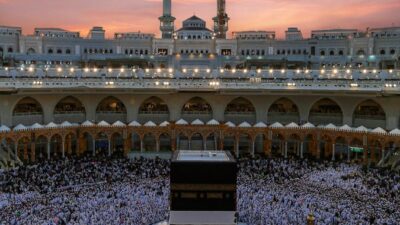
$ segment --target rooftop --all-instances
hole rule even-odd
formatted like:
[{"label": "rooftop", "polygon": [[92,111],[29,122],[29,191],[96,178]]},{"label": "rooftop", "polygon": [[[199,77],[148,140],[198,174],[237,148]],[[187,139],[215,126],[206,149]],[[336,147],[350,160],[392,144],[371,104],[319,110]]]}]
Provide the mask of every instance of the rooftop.
[{"label": "rooftop", "polygon": [[227,152],[223,151],[179,151],[176,156],[176,160],[179,161],[202,161],[223,162],[227,162],[231,161],[231,157],[229,156]]}]

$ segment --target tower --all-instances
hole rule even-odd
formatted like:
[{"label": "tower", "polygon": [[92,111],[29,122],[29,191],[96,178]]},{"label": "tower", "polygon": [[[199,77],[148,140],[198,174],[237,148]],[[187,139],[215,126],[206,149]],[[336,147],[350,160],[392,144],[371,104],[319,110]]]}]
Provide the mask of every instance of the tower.
[{"label": "tower", "polygon": [[226,12],[226,4],[225,0],[217,0],[217,16],[213,18],[214,24],[214,32],[217,38],[222,39],[226,39],[226,34],[228,30],[228,22],[230,18],[228,16]]},{"label": "tower", "polygon": [[171,14],[172,3],[171,5],[171,0],[163,0],[163,14],[160,18],[159,16],[160,24],[160,29],[162,34],[162,38],[165,39],[169,39],[173,38],[174,29],[174,25],[175,17],[174,18]]}]

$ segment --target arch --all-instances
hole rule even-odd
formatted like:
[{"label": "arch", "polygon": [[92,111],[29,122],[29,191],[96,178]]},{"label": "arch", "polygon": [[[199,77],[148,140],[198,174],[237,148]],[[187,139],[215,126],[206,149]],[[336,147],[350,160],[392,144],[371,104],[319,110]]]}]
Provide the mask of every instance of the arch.
[{"label": "arch", "polygon": [[94,155],[95,149],[95,140],[93,136],[89,133],[88,132],[84,132],[81,137],[79,144],[79,149],[83,150],[78,154],[89,155]]},{"label": "arch", "polygon": [[8,53],[13,53],[14,51],[13,47],[9,47],[8,49]]},{"label": "arch", "polygon": [[77,141],[77,137],[75,133],[72,132],[66,135],[65,136],[64,147],[65,151],[65,155],[68,156],[75,156],[79,154],[78,151]]},{"label": "arch", "polygon": [[217,150],[218,148],[218,134],[213,132],[214,133],[211,133],[207,136],[205,140],[206,140],[204,148],[206,150]]},{"label": "arch", "polygon": [[122,157],[124,153],[124,140],[122,134],[118,132],[117,132],[111,135],[111,154],[117,156]]},{"label": "arch", "polygon": [[140,105],[138,115],[138,120],[140,123],[144,123],[148,121],[152,121],[159,124],[165,121],[169,121],[169,116],[170,114],[168,105],[163,100],[158,97],[153,96],[143,101],[144,102]]},{"label": "arch", "polygon": [[277,133],[273,133],[272,136],[271,150],[271,154],[274,156],[284,156],[284,142],[285,138],[281,134]]},{"label": "arch", "polygon": [[349,148],[348,143],[348,142],[345,137],[338,136],[334,141],[335,145],[335,160],[344,160],[348,159]]},{"label": "arch", "polygon": [[177,145],[178,143],[177,149],[180,150],[189,150],[190,146],[189,145],[189,139],[185,134],[181,133],[177,136]]},{"label": "arch", "polygon": [[31,97],[26,97],[18,101],[13,110],[13,118],[12,118],[14,127],[15,126],[19,124],[30,125],[31,125],[35,123],[43,124],[43,109],[40,103],[35,99]]},{"label": "arch", "polygon": [[238,152],[239,157],[245,157],[253,155],[253,144],[252,139],[250,135],[245,133],[241,133],[239,137],[239,144],[238,148],[239,152]]},{"label": "arch", "polygon": [[111,152],[109,152],[111,146],[110,145],[110,138],[105,132],[101,132],[97,134],[95,140],[95,155],[105,156],[110,155]]},{"label": "arch", "polygon": [[136,133],[132,133],[131,136],[131,150],[135,151],[136,152],[142,151],[141,150],[141,137]]},{"label": "arch", "polygon": [[232,155],[236,155],[235,144],[236,146],[235,141],[236,141],[234,136],[232,135],[227,135],[223,137],[223,144],[224,150],[229,151],[230,151]]},{"label": "arch", "polygon": [[248,99],[241,97],[239,97],[229,102],[225,109],[225,119],[226,121],[230,121],[237,124],[244,122],[255,123],[256,119],[256,111],[254,106]]},{"label": "arch", "polygon": [[48,151],[48,138],[42,135],[38,137],[37,137],[35,141],[35,151],[36,159],[40,162],[42,161],[50,158],[50,155]]},{"label": "arch", "polygon": [[204,150],[203,136],[199,133],[196,133],[192,135],[190,139],[190,143],[189,150]]},{"label": "arch", "polygon": [[364,50],[363,49],[359,49],[357,52],[357,56],[365,56],[366,55]]},{"label": "arch", "polygon": [[199,119],[203,121],[207,121],[212,119],[213,114],[213,110],[211,106],[207,101],[200,97],[194,97],[185,103],[181,110],[182,118],[188,121],[189,122],[191,122],[196,119]]},{"label": "arch", "polygon": [[268,123],[272,124],[276,122],[279,122],[283,124],[288,124],[292,122],[299,123],[300,121],[300,116],[299,112],[298,107],[294,102],[287,98],[280,98],[272,104],[268,110],[268,116],[267,114]]},{"label": "arch", "polygon": [[326,125],[331,123],[337,126],[342,125],[343,123],[343,113],[341,107],[334,101],[328,98],[324,98],[319,100],[311,107],[308,121],[314,124],[321,124]]},{"label": "arch", "polygon": [[31,151],[31,140],[27,137],[21,137],[17,142],[17,155],[19,159],[26,163],[30,163],[34,162],[34,156]]},{"label": "arch", "polygon": [[386,53],[387,52],[383,49],[380,50],[380,55],[385,55]]},{"label": "arch", "polygon": [[27,51],[27,54],[35,54],[36,53],[35,49],[31,48],[30,47]]},{"label": "arch", "polygon": [[172,151],[171,144],[171,138],[169,134],[165,133],[164,133],[160,135],[159,140],[159,148],[160,148],[159,150],[164,152],[168,152]]},{"label": "arch", "polygon": [[61,159],[63,155],[63,147],[62,149],[63,141],[62,136],[58,134],[54,134],[50,139],[50,158],[53,159]]},{"label": "arch", "polygon": [[265,143],[264,143],[266,139],[266,136],[263,134],[257,134],[255,138],[254,145],[255,143],[254,152],[256,154],[262,154],[264,153]]},{"label": "arch", "polygon": [[101,121],[103,120],[108,122],[109,123],[113,123],[119,120],[119,121],[126,122],[127,110],[123,102],[120,100],[112,96],[103,99],[98,105],[96,109],[96,121]]},{"label": "arch", "polygon": [[[363,141],[361,139],[357,138],[353,138],[350,142],[350,147],[351,147],[363,148],[364,146],[363,145]],[[354,160],[358,161],[358,160],[362,159],[363,155],[363,153],[355,152],[354,152],[349,151],[349,158],[350,160]]]},{"label": "arch", "polygon": [[71,49],[66,49],[65,53],[67,54],[71,54]]},{"label": "arch", "polygon": [[151,133],[147,133],[149,134],[144,135],[143,142],[143,150],[147,152],[156,152],[157,150],[157,140],[155,135]]},{"label": "arch", "polygon": [[320,53],[321,56],[325,56],[325,51],[323,50],[321,50]]},{"label": "arch", "polygon": [[86,111],[84,106],[81,101],[76,98],[71,96],[67,96],[59,101],[55,107],[54,112],[54,119],[56,123],[61,123],[65,121],[68,121],[72,123],[80,123],[86,120]]},{"label": "arch", "polygon": [[297,157],[301,156],[300,155],[300,149],[301,139],[299,135],[297,134],[292,134],[288,137],[287,142],[287,151],[286,156]]},{"label": "arch", "polygon": [[377,127],[386,128],[386,114],[382,107],[376,102],[372,100],[365,100],[358,105],[354,111],[353,116],[353,122],[354,126],[358,127],[359,126],[364,126],[368,128],[375,128]]}]

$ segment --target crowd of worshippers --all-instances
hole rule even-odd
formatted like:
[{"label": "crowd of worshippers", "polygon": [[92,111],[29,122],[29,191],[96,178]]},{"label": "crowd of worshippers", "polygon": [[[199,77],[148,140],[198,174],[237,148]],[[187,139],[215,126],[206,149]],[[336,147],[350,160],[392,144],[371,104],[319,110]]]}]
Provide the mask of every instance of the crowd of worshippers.
[{"label": "crowd of worshippers", "polygon": [[[86,157],[44,162],[36,165],[0,172],[0,224],[127,224],[148,225],[168,219],[169,195],[169,168],[170,164],[169,160],[139,158],[133,159],[93,157]],[[394,225],[400,222],[400,173],[388,170],[374,169],[365,170],[358,165],[290,159],[260,159],[243,159],[238,161],[238,204],[239,220],[249,225],[280,224],[306,224],[308,218],[311,214],[315,219],[315,224],[379,224]]]}]

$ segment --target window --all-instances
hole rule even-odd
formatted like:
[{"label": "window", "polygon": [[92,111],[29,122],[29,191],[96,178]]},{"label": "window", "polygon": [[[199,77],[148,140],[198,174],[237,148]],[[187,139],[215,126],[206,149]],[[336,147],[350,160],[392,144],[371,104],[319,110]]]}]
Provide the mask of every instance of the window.
[{"label": "window", "polygon": [[13,48],[11,47],[8,48],[8,53],[13,53]]},{"label": "window", "polygon": [[62,50],[61,49],[57,49],[57,54],[62,54]]},{"label": "window", "polygon": [[380,52],[380,55],[385,55],[386,53],[384,49],[383,48]]},{"label": "window", "polygon": [[391,49],[390,52],[391,55],[394,55],[396,53],[395,49]]},{"label": "window", "polygon": [[343,56],[344,54],[343,50],[340,50],[339,53],[340,56]]},{"label": "window", "polygon": [[48,54],[53,54],[53,49],[48,49]]},{"label": "window", "polygon": [[71,50],[70,49],[66,49],[66,54],[71,54]]},{"label": "window", "polygon": [[85,54],[89,53],[88,52],[87,48],[85,48],[84,51]]},{"label": "window", "polygon": [[325,51],[322,50],[320,53],[321,56],[325,56]]},{"label": "window", "polygon": [[335,54],[333,50],[330,51],[330,56],[334,56]]}]

